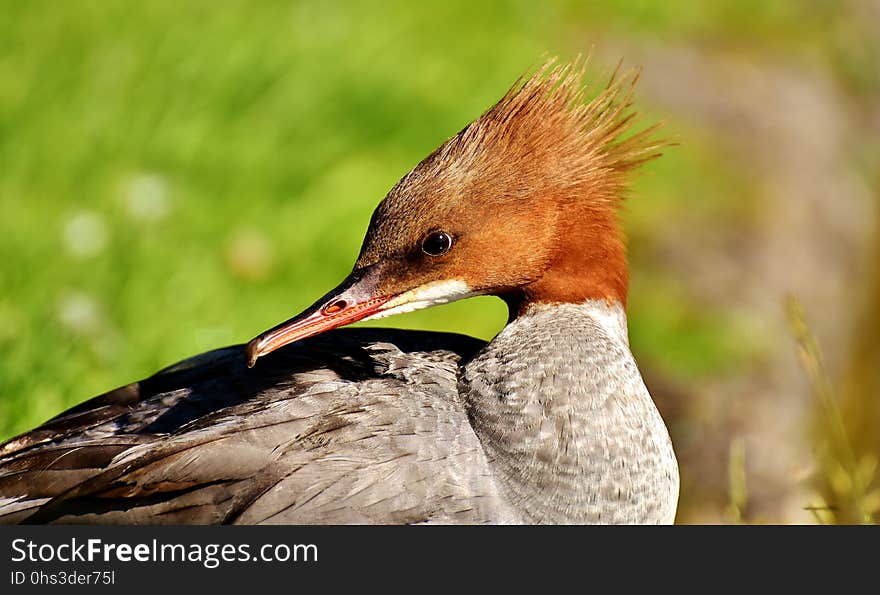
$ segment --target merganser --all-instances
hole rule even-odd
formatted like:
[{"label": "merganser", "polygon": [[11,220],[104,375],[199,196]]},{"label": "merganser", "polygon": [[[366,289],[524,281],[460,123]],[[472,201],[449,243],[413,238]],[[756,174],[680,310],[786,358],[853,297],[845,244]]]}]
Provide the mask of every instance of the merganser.
[{"label": "merganser", "polygon": [[[585,100],[584,66],[549,63],[519,81],[491,108],[428,156],[395,185],[373,213],[359,257],[347,279],[305,311],[243,345],[216,350],[188,359],[145,379],[94,398],[0,446],[0,522],[141,524],[416,523],[673,523],[680,485],[677,464],[667,429],[644,384],[629,347],[625,309],[628,281],[624,243],[616,215],[631,169],[659,154],[653,127],[632,133],[632,99],[637,73],[618,75],[591,100]],[[511,312],[506,327],[488,343],[460,335],[384,329],[335,329],[344,325],[485,294],[501,296]]]}]

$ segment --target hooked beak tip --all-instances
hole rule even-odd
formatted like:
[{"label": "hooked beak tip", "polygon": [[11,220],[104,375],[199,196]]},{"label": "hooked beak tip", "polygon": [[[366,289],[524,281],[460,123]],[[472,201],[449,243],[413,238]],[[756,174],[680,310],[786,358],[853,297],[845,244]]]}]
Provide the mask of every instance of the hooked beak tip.
[{"label": "hooked beak tip", "polygon": [[259,345],[261,341],[259,336],[248,343],[245,349],[245,354],[247,366],[249,368],[253,368],[257,360],[261,354]]}]

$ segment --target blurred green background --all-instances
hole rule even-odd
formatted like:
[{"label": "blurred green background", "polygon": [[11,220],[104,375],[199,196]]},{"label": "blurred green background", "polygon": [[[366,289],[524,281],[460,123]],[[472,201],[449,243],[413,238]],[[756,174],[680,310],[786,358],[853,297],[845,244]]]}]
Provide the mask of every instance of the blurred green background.
[{"label": "blurred green background", "polygon": [[[400,176],[500,97],[518,76],[550,54],[566,60],[593,52],[592,73],[603,79],[620,59],[645,68],[637,100],[646,123],[659,119],[680,143],[638,176],[625,216],[634,271],[629,312],[633,349],[670,428],[683,466],[681,522],[858,522],[875,518],[880,501],[876,488],[878,396],[877,303],[877,159],[880,127],[877,4],[863,1],[575,2],[143,2],[0,2],[0,372],[0,440],[28,429],[74,404],[201,351],[243,341],[303,308],[339,281],[351,268],[372,209]],[[383,321],[382,325],[456,331],[490,339],[507,315],[500,300],[481,298]],[[795,355],[816,369],[819,353],[796,346],[798,318],[786,320],[781,301],[794,294],[825,355],[824,373],[804,374]],[[844,433],[828,431],[828,416],[843,418]]]}]

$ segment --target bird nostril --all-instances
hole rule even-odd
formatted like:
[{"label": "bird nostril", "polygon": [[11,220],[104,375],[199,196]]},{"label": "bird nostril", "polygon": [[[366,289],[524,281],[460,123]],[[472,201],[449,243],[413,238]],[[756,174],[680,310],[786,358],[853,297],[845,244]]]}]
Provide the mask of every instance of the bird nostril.
[{"label": "bird nostril", "polygon": [[329,315],[334,314],[342,310],[347,306],[347,302],[344,300],[338,300],[324,307],[322,311],[323,315]]}]

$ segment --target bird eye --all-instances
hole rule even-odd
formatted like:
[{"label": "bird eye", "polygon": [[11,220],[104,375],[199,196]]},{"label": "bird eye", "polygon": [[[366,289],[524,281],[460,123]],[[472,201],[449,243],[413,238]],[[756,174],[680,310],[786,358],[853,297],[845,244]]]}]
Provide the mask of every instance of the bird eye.
[{"label": "bird eye", "polygon": [[423,252],[431,256],[440,256],[446,253],[451,249],[453,241],[451,236],[447,233],[442,231],[436,231],[429,234],[422,243],[422,248]]}]

